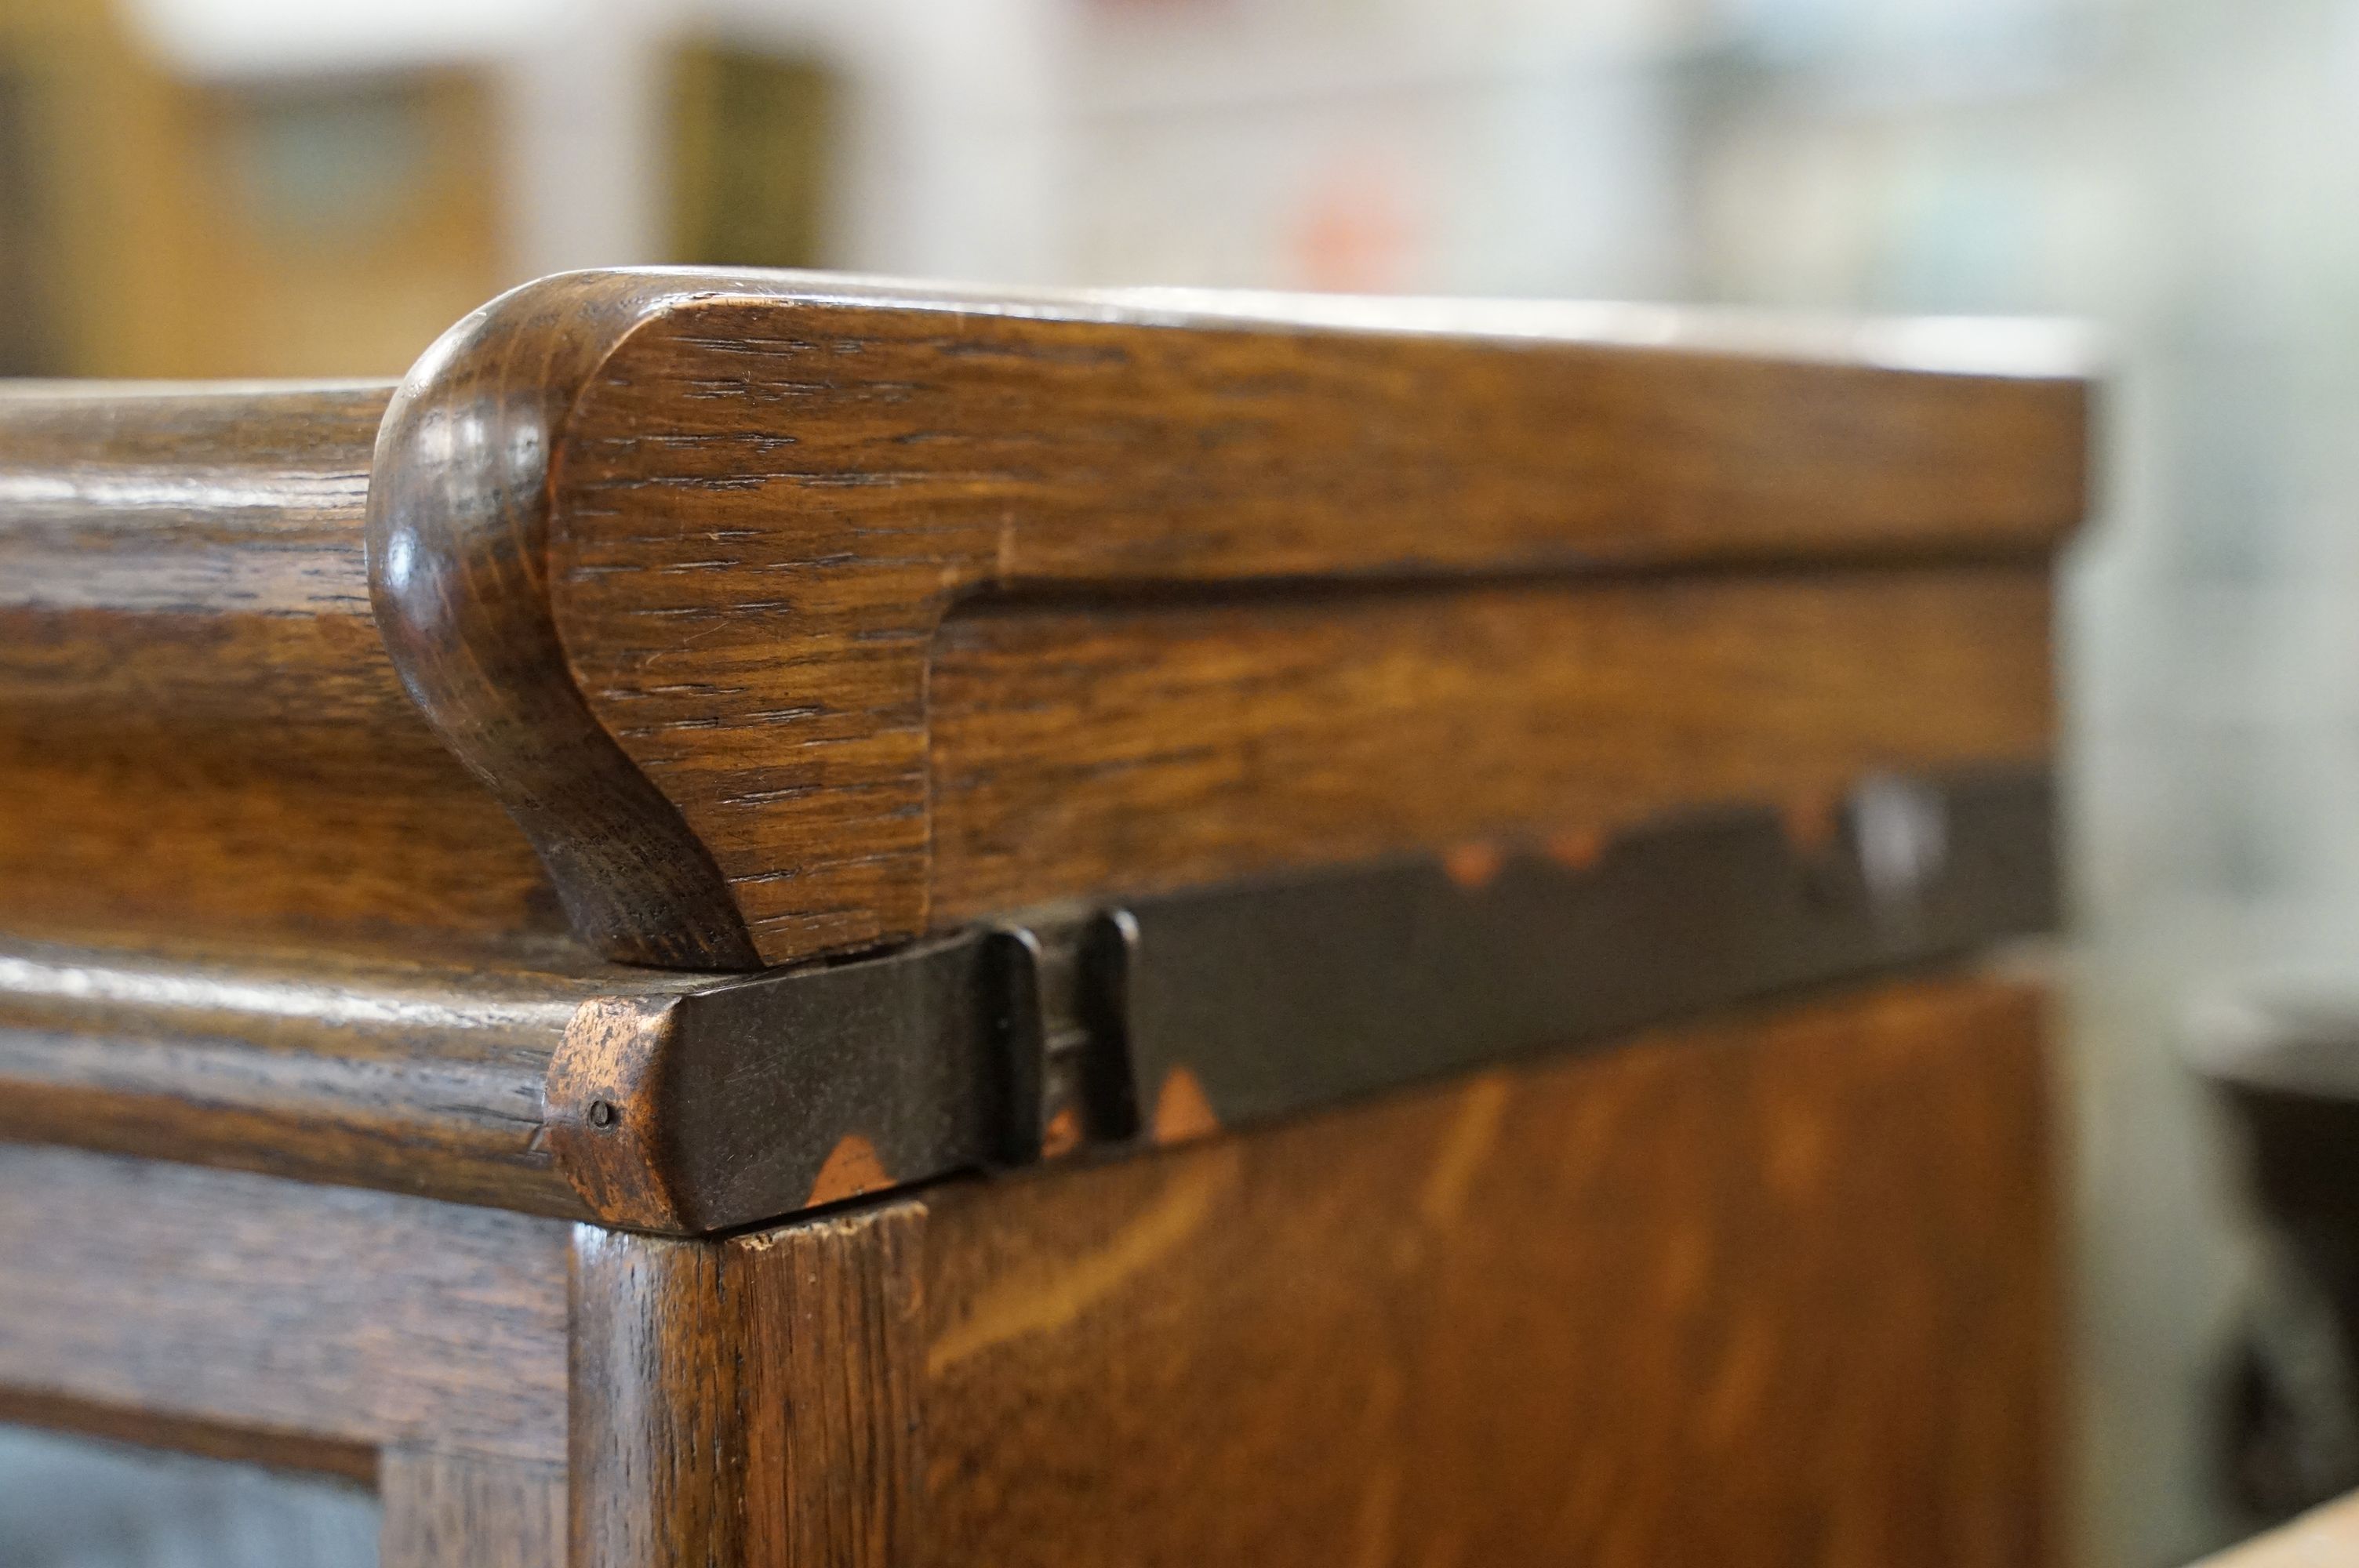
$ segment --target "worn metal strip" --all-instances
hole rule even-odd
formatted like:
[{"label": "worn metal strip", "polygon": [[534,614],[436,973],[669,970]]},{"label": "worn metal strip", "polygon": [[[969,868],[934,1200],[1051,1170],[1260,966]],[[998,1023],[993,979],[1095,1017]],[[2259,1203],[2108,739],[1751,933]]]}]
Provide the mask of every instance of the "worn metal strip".
[{"label": "worn metal strip", "polygon": [[2057,911],[2052,790],[2044,770],[1870,781],[1811,844],[1766,808],[1695,812],[1593,846],[1497,846],[1060,910],[862,959],[748,977],[679,997],[637,1075],[631,1106],[558,1106],[560,1074],[551,1074],[552,1109],[576,1129],[611,1129],[640,1139],[636,1189],[663,1195],[617,1221],[702,1231],[752,1223],[888,1184],[1259,1122],[1536,1052],[1590,1044],[1747,1000],[1937,961],[2054,925]]},{"label": "worn metal strip", "polygon": [[1122,935],[1125,1048],[1149,1132],[1247,1124],[1542,1049],[1590,1042],[1784,990],[1923,964],[2054,925],[2056,912],[2051,793],[2045,774],[1996,773],[1940,781],[1875,780],[1846,802],[1834,839],[1816,852],[1798,848],[1784,820],[1766,809],[1702,813],[1623,836],[1595,854],[1489,851],[1131,902],[1107,924]]}]

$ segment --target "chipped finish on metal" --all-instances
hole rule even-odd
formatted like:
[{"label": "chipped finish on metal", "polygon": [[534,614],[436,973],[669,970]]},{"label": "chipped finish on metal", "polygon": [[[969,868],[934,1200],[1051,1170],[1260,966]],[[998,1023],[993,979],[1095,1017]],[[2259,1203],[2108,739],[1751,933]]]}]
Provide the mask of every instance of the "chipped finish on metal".
[{"label": "chipped finish on metal", "polygon": [[1006,1009],[996,1000],[1006,969],[989,933],[968,933],[915,945],[885,956],[737,979],[664,1000],[659,1015],[620,1017],[603,1002],[585,1006],[549,1070],[546,1111],[559,1161],[602,1221],[630,1228],[695,1233],[723,1229],[913,1180],[1003,1161],[1009,1117],[1002,1074],[1014,1058]]},{"label": "chipped finish on metal", "polygon": [[1598,845],[1483,845],[1430,857],[1049,913],[862,959],[748,977],[622,1014],[586,1007],[550,1075],[549,1113],[558,1157],[608,1224],[689,1233],[732,1228],[892,1185],[1071,1154],[1196,1139],[1541,1051],[1593,1046],[1643,1028],[1775,994],[1923,965],[2053,926],[2057,914],[2051,787],[2044,771],[2006,770],[1940,779],[1871,779],[1840,806],[1830,830],[1799,843],[1782,814],[1765,806],[1691,813]]},{"label": "chipped finish on metal", "polygon": [[1765,808],[1694,814],[1616,838],[1588,861],[1498,845],[1352,871],[1128,903],[1125,1044],[1133,1080],[1147,1087],[1183,1084],[1204,1103],[1180,1119],[1193,1131],[1204,1116],[1231,1128],[1550,1047],[1569,1046],[1786,990],[1927,963],[2052,926],[2057,917],[2050,792],[2046,775],[2007,771],[1941,781],[1871,779],[1844,804],[1831,842],[1798,846],[1777,812]]}]

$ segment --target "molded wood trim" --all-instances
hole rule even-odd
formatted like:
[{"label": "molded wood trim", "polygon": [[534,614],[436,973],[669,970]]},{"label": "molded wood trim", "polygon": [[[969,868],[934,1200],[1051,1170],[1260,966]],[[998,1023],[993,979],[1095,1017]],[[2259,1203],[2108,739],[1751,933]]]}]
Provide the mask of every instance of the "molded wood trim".
[{"label": "molded wood trim", "polygon": [[2044,557],[2082,511],[2084,385],[2066,374],[1938,373],[1780,351],[1650,347],[1558,333],[1545,307],[1527,333],[1438,331],[1414,308],[1404,330],[1287,322],[1263,302],[1193,313],[1116,297],[996,297],[789,274],[568,274],[517,289],[462,323],[419,364],[387,411],[370,500],[369,565],[378,619],[403,678],[441,735],[518,820],[548,865],[576,928],[611,957],[656,965],[740,968],[922,932],[933,905],[928,682],[937,629],[951,605],[982,593],[1132,596],[1220,587],[1491,579],[1736,564]]},{"label": "molded wood trim", "polygon": [[587,940],[620,960],[689,968],[749,968],[758,959],[710,856],[674,808],[625,753],[582,698],[559,640],[547,593],[549,463],[559,427],[582,384],[628,325],[685,288],[670,280],[589,274],[544,280],[505,295],[461,321],[431,349],[397,391],[379,432],[369,498],[367,547],[371,590],[380,629],[407,687],[438,732],[510,812],[549,870],[571,924]]}]

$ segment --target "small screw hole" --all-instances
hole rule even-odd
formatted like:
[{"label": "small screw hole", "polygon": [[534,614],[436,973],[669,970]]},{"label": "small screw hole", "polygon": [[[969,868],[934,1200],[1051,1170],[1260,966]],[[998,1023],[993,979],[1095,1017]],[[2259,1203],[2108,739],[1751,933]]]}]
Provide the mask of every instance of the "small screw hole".
[{"label": "small screw hole", "polygon": [[603,1099],[592,1102],[588,1109],[588,1119],[592,1126],[603,1129],[611,1126],[615,1119],[614,1108]]}]

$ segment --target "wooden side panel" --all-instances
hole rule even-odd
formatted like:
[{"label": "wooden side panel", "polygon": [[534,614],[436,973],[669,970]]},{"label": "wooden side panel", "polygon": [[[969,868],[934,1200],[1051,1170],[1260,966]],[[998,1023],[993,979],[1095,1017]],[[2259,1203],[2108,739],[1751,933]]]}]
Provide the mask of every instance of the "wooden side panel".
[{"label": "wooden side panel", "polygon": [[378,1465],[377,1485],[383,1510],[378,1568],[564,1568],[567,1550],[566,1475],[562,1465],[400,1448],[386,1452]]},{"label": "wooden side panel", "polygon": [[1611,1054],[1475,1080],[1176,1155],[938,1194],[926,1231],[926,1563],[1034,1564],[1815,1563],[2021,1568],[2048,1560],[2057,1364],[2049,1151],[2037,993],[1969,979],[1903,986],[1650,1039]]},{"label": "wooden side panel", "polygon": [[572,1541],[575,1568],[799,1568],[813,1563],[872,1568],[909,1561],[917,1472],[918,1206],[905,1203],[723,1242],[674,1240],[582,1227],[576,1233]]},{"label": "wooden side panel", "polygon": [[954,613],[937,638],[929,690],[934,923],[943,925],[1061,896],[1161,888],[1498,837],[1601,838],[1649,816],[1700,803],[1768,801],[1821,810],[1869,773],[2038,761],[2053,744],[2046,569],[2029,565],[1613,581],[1438,591],[1247,597],[1239,602],[1070,606],[1038,602]]},{"label": "wooden side panel", "polygon": [[0,1410],[139,1440],[175,1443],[205,1427],[280,1437],[274,1460],[300,1459],[304,1440],[325,1446],[333,1469],[352,1448],[404,1445],[549,1465],[566,1454],[566,1225],[503,1212],[56,1149],[0,1145]]},{"label": "wooden side panel", "polygon": [[2050,1174],[2036,989],[1955,978],[1888,986],[1648,1036],[1610,1052],[1500,1072],[1154,1156],[964,1184],[723,1241],[649,1238],[395,1197],[53,1150],[0,1148],[0,1415],[347,1472],[379,1449],[388,1564],[547,1563],[560,1527],[574,1564],[1343,1563],[1516,1562],[2033,1565],[2048,1559],[2056,1369]]}]

